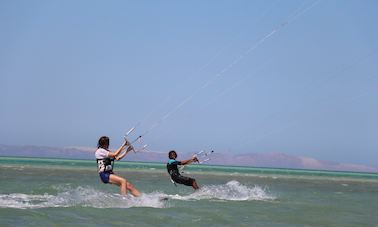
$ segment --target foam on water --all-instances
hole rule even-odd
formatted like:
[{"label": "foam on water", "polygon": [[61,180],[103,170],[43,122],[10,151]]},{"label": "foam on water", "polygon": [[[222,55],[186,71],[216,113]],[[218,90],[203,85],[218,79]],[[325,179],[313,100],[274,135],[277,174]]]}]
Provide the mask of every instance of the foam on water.
[{"label": "foam on water", "polygon": [[16,193],[14,194],[7,194],[9,195],[4,194],[0,195],[0,208],[39,208],[44,206],[40,204],[45,203],[54,196],[46,195],[34,195],[20,194]]},{"label": "foam on water", "polygon": [[119,208],[142,207],[164,208],[167,205],[160,199],[163,195],[160,193],[143,194],[137,198],[130,196],[123,196],[116,194],[111,194],[88,187],[78,187],[76,188],[63,188],[55,195],[45,194],[41,195],[25,194],[16,193],[12,194],[0,194],[0,208],[14,208],[25,209],[59,207],[83,207],[106,208]]},{"label": "foam on water", "polygon": [[257,200],[264,201],[273,200],[276,198],[273,196],[268,194],[267,189],[264,189],[258,186],[249,187],[241,184],[237,181],[232,180],[223,185],[206,185],[201,188],[193,193],[185,196],[175,195],[169,197],[173,199],[184,200],[217,200],[240,201],[246,201]]},{"label": "foam on water", "polygon": [[232,201],[273,200],[276,198],[268,194],[266,189],[257,186],[249,187],[241,184],[237,181],[231,181],[223,185],[205,185],[200,189],[188,195],[169,195],[161,192],[143,193],[140,197],[124,196],[117,194],[112,194],[100,191],[90,187],[79,187],[75,188],[65,187],[56,187],[57,195],[47,194],[38,195],[17,193],[9,194],[0,194],[0,208],[7,208],[30,209],[40,208],[63,207],[83,207],[106,208],[119,208],[142,207],[165,208],[169,206],[164,199],[166,198],[185,201],[192,200],[217,200]]}]

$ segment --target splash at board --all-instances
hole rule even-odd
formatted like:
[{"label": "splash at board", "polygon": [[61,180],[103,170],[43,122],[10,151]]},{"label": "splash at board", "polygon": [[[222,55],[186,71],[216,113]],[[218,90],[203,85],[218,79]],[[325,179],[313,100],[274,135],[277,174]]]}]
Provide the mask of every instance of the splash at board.
[{"label": "splash at board", "polygon": [[67,186],[51,186],[58,192],[51,194],[47,193],[37,194],[24,194],[20,193],[0,194],[0,208],[31,209],[36,209],[58,207],[82,207],[105,208],[125,208],[140,207],[163,208],[174,207],[177,202],[194,201],[273,201],[277,198],[269,192],[268,189],[257,186],[250,186],[242,184],[237,181],[231,181],[225,184],[215,185],[205,185],[200,189],[187,195],[169,194],[156,191],[147,193],[142,193],[140,197],[134,197],[130,195],[126,196],[106,192],[87,186],[82,186],[74,188]]}]

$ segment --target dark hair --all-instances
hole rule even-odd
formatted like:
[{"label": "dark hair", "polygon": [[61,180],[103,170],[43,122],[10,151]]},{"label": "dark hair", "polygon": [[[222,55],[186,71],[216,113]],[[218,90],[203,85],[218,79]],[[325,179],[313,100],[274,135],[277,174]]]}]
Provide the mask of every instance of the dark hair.
[{"label": "dark hair", "polygon": [[109,137],[105,136],[102,136],[98,141],[97,147],[99,148],[108,149],[109,145]]},{"label": "dark hair", "polygon": [[169,159],[173,159],[176,157],[174,157],[175,155],[177,158],[177,153],[173,150],[171,150],[168,154]]}]

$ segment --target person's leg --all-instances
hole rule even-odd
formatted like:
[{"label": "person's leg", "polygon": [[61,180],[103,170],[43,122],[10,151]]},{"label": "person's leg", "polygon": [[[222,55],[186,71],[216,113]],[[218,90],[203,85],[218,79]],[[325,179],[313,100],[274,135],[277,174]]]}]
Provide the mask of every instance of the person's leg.
[{"label": "person's leg", "polygon": [[199,189],[199,185],[198,187],[197,183],[195,179],[193,179],[192,186],[195,190]]},{"label": "person's leg", "polygon": [[130,191],[133,196],[138,197],[139,197],[141,193],[133,186],[134,185],[128,182],[126,184],[126,188]]},{"label": "person's leg", "polygon": [[181,176],[178,176],[173,179],[176,183],[183,184],[187,186],[191,186],[195,189],[199,189],[199,186],[197,184],[195,179],[193,178],[192,178],[185,176],[179,175]]},{"label": "person's leg", "polygon": [[114,174],[111,174],[109,177],[109,183],[110,183],[120,186],[120,189],[121,195],[127,195],[127,190],[126,186],[128,182],[123,178]]},{"label": "person's leg", "polygon": [[140,192],[130,183],[125,179],[121,177],[114,174],[111,174],[109,178],[109,183],[115,184],[119,186],[120,186],[120,190],[122,195],[127,195],[127,190],[129,190],[133,196],[137,197],[140,196]]}]

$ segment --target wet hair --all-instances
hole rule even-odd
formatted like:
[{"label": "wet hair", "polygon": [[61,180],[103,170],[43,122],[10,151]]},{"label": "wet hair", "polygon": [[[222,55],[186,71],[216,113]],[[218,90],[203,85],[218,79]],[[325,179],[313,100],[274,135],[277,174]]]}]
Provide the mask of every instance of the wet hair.
[{"label": "wet hair", "polygon": [[168,153],[169,160],[170,159],[174,159],[178,156],[177,155],[176,151],[172,150]]},{"label": "wet hair", "polygon": [[109,145],[109,137],[105,136],[103,136],[99,138],[97,146],[99,148],[108,149]]}]

